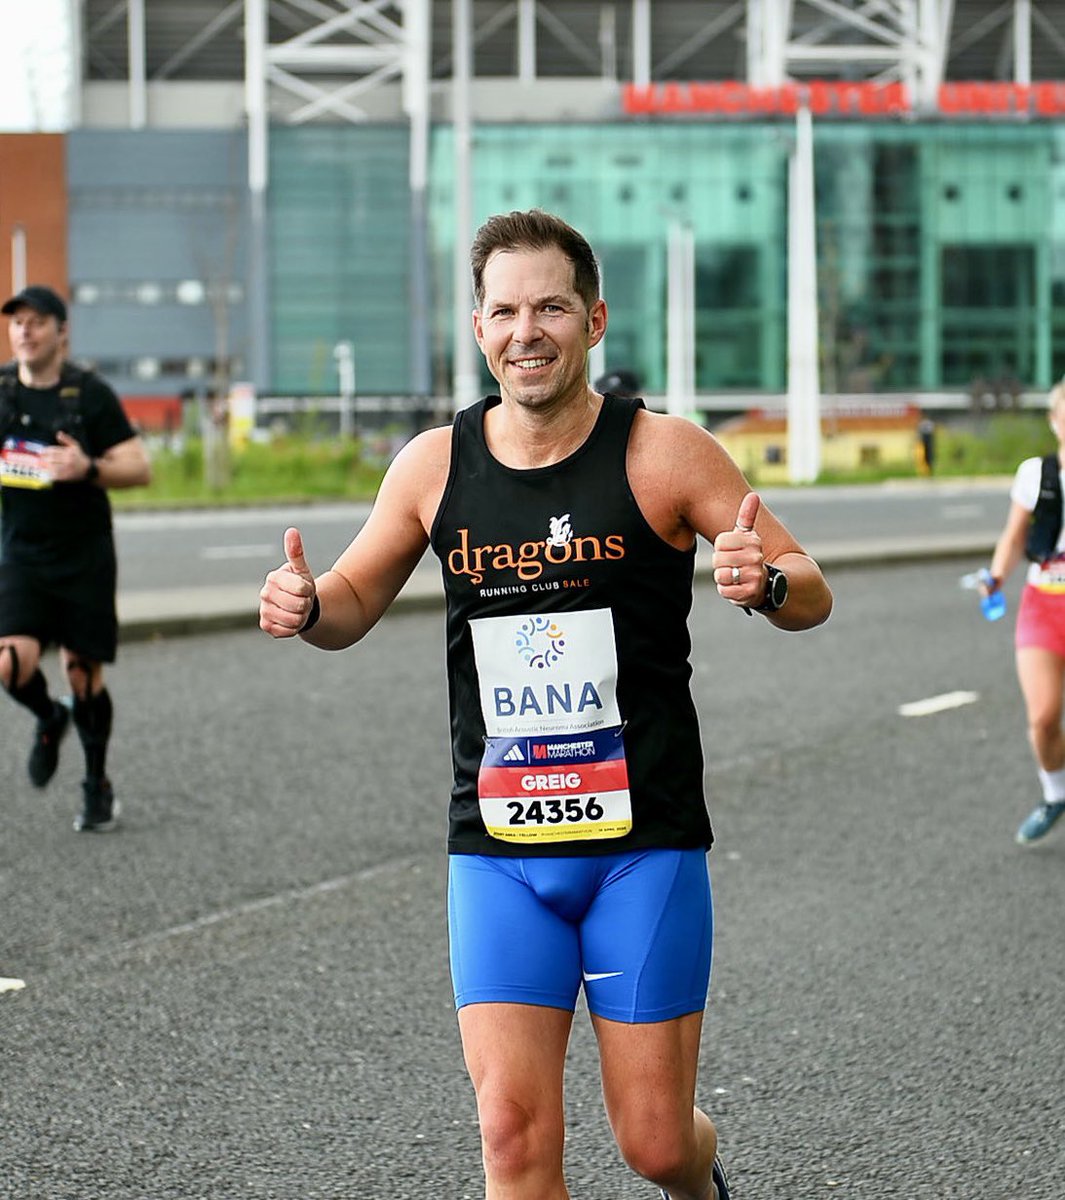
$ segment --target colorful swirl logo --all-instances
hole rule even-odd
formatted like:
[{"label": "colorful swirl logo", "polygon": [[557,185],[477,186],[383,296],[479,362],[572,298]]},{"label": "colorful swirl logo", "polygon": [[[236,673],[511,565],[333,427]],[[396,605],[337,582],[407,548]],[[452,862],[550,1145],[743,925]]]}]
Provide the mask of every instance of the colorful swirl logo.
[{"label": "colorful swirl logo", "polygon": [[552,666],[562,658],[565,650],[565,632],[547,617],[535,616],[523,621],[515,636],[515,644],[521,658],[530,668],[543,669]]}]

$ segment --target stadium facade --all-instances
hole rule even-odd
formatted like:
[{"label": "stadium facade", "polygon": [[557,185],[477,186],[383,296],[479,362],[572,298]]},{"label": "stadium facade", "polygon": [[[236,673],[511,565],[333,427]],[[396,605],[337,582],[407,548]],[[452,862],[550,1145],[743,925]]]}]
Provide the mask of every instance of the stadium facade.
[{"label": "stadium facade", "polygon": [[53,134],[0,135],[0,271],[64,285],[72,298],[74,353],[95,360],[126,394],[175,395],[219,378],[251,380],[261,394],[334,394],[338,386],[336,346],[352,343],[359,393],[449,397],[474,358],[455,327],[468,305],[461,254],[475,225],[491,212],[541,205],[578,224],[600,253],[611,324],[599,367],[634,369],[650,396],[666,397],[672,384],[671,341],[684,336],[670,315],[678,277],[694,301],[688,336],[697,407],[738,408],[787,393],[794,343],[796,236],[793,174],[801,112],[812,117],[816,368],[824,395],[904,395],[936,408],[963,402],[975,390],[1039,393],[1065,373],[1065,84],[1065,0],[406,0],[83,0],[79,13],[82,69],[70,129]]}]

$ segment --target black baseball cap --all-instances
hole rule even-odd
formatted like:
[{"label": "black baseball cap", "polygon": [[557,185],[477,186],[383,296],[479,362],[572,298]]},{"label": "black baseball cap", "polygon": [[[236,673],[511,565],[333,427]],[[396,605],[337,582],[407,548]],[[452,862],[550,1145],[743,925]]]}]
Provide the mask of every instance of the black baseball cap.
[{"label": "black baseball cap", "polygon": [[67,321],[67,307],[62,298],[50,288],[40,285],[31,285],[24,288],[17,294],[5,302],[0,311],[4,315],[11,315],[20,307],[28,307],[40,314],[55,316],[61,324]]}]

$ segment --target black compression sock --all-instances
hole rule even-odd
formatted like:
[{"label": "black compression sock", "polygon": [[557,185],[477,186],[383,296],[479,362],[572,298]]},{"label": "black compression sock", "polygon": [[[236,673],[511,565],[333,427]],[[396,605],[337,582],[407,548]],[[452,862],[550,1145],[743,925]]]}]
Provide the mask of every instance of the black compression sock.
[{"label": "black compression sock", "polygon": [[105,688],[87,700],[75,698],[73,710],[74,722],[85,753],[86,776],[91,779],[101,779],[105,777],[107,748],[112,726],[113,710],[112,699]]},{"label": "black compression sock", "polygon": [[49,694],[47,683],[39,668],[27,683],[17,688],[12,688],[10,693],[15,701],[27,708],[41,721],[46,721],[52,717],[55,711],[55,704]]}]

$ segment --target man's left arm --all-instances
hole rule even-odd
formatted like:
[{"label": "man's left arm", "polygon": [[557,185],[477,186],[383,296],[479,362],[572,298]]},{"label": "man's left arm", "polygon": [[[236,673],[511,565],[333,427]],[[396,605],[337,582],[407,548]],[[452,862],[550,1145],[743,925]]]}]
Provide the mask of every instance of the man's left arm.
[{"label": "man's left arm", "polygon": [[[138,435],[109,447],[96,460],[95,483],[102,488],[124,488],[148,485],[151,477],[150,461],[142,439]],[[87,468],[87,473],[93,474],[91,468]]]},{"label": "man's left arm", "polygon": [[90,455],[78,440],[62,430],[57,435],[57,444],[46,449],[43,456],[47,469],[57,483],[90,483],[105,489],[141,486],[150,482],[150,462],[141,438],[135,435],[110,446],[97,456]]},{"label": "man's left arm", "polygon": [[[713,544],[713,575],[719,594],[737,607],[760,611],[773,625],[786,630],[801,630],[824,623],[832,609],[832,594],[818,565],[752,489],[738,466],[711,433],[681,418],[659,418],[657,429],[667,444],[658,446],[663,462],[671,463],[669,477],[673,486],[676,517],[680,523]],[[771,597],[769,566],[784,573],[787,579],[787,597],[775,612],[762,608]]]},{"label": "man's left arm", "polygon": [[86,371],[81,380],[79,404],[83,422],[77,438],[65,431],[57,432],[57,444],[45,451],[48,468],[56,482],[83,482],[105,489],[147,486],[151,477],[150,460],[144,443],[131,424],[118,396],[107,382],[93,373]]},{"label": "man's left arm", "polygon": [[[759,612],[774,625],[783,630],[803,630],[823,623],[831,612],[832,596],[818,564],[806,553],[761,502],[757,492],[747,492],[741,500],[733,527],[723,531],[714,538],[713,565],[715,582],[722,597],[750,612]],[[771,572],[783,572],[787,583],[780,608],[773,607],[775,588]],[[778,539],[774,524],[787,540]],[[766,536],[774,549],[767,549]],[[733,567],[740,572],[735,579]]]}]

